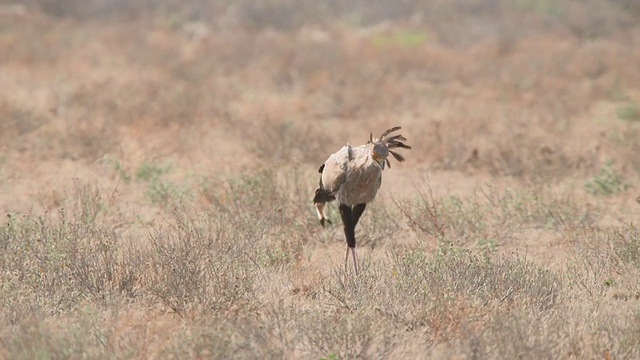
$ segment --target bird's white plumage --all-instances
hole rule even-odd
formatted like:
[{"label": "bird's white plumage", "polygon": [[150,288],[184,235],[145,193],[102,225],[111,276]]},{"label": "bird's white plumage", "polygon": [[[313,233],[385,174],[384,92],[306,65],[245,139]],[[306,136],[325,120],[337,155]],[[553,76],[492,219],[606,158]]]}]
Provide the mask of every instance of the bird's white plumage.
[{"label": "bird's white plumage", "polygon": [[354,147],[348,145],[344,146],[337,152],[331,155],[325,162],[325,166],[322,175],[322,181],[324,188],[335,195],[338,202],[350,206],[358,204],[365,204],[370,202],[374,199],[381,184],[382,178],[382,166],[372,156],[372,144],[367,144],[362,146]]}]

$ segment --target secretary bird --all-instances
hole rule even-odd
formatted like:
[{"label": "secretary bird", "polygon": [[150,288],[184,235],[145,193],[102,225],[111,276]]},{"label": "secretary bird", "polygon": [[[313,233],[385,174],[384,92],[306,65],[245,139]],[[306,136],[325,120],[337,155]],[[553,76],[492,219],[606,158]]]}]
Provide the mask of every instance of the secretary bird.
[{"label": "secretary bird", "polygon": [[356,247],[355,228],[368,203],[374,200],[382,181],[382,172],[386,166],[391,167],[388,157],[389,153],[400,163],[406,159],[400,154],[392,150],[396,148],[412,149],[402,141],[408,140],[400,134],[391,136],[391,133],[400,130],[400,125],[384,131],[379,138],[373,138],[372,133],[367,144],[355,147],[348,144],[332,155],[321,165],[318,171],[321,175],[318,188],[313,199],[320,223],[324,227],[326,222],[331,223],[324,211],[326,203],[337,199],[347,244],[347,250],[345,258],[345,267],[348,260],[349,252],[351,252],[354,265],[355,273],[358,274],[358,265],[355,247]]}]

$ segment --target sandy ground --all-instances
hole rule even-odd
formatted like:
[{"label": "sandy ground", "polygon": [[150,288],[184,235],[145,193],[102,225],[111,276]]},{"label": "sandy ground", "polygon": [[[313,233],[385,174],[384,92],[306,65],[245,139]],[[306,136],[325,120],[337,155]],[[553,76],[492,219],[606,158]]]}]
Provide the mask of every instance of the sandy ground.
[{"label": "sandy ground", "polygon": [[[405,23],[359,28],[309,26],[293,32],[265,31],[214,32],[204,26],[199,38],[192,38],[192,24],[176,27],[132,22],[110,23],[56,19],[26,8],[18,12],[4,11],[0,47],[4,48],[0,66],[0,111],[1,115],[0,204],[4,213],[40,214],[64,205],[75,178],[118,194],[119,200],[151,221],[160,212],[140,198],[145,186],[135,182],[124,184],[120,175],[126,171],[131,176],[142,163],[172,163],[171,177],[177,181],[196,176],[218,177],[265,165],[286,168],[293,164],[309,176],[325,157],[346,142],[359,144],[372,132],[400,124],[414,148],[407,156],[408,161],[385,172],[382,198],[412,198],[425,181],[437,196],[470,195],[488,184],[498,188],[520,187],[533,183],[545,183],[557,193],[574,193],[587,204],[604,201],[585,192],[582,183],[596,173],[608,159],[625,180],[636,185],[640,172],[637,111],[640,98],[639,27],[612,32],[607,38],[584,39],[552,30],[511,38],[489,37],[465,47],[453,47],[436,40],[425,40],[414,46],[393,45],[399,31],[428,31]],[[504,247],[506,251],[527,251],[531,256],[553,262],[563,241],[548,235],[534,233]],[[601,223],[630,220],[638,215],[635,187],[604,200],[612,212],[604,214]],[[313,179],[307,181],[312,194]],[[391,45],[375,45],[384,40]]]}]

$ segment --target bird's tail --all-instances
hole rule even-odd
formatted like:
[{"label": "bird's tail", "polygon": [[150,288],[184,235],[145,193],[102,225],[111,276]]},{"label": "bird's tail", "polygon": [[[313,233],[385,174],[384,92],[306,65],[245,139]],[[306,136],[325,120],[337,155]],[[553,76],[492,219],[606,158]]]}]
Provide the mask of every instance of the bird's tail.
[{"label": "bird's tail", "polygon": [[324,210],[326,203],[335,200],[335,196],[326,190],[321,188],[316,189],[313,201],[315,205],[318,217],[321,225],[324,226],[326,221],[331,225],[331,221],[326,217]]}]

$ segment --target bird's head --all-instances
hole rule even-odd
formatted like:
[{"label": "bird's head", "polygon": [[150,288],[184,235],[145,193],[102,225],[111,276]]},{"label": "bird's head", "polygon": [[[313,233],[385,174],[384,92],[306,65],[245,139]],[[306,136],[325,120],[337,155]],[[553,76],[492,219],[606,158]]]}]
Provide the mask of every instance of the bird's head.
[{"label": "bird's head", "polygon": [[385,167],[385,163],[390,169],[391,165],[388,159],[388,155],[391,154],[397,161],[401,162],[405,160],[404,156],[390,149],[398,148],[411,149],[411,147],[402,142],[407,140],[405,137],[399,134],[398,135],[388,136],[391,133],[401,129],[402,128],[398,126],[387,130],[378,138],[373,138],[372,134],[371,132],[369,142],[371,145],[371,155],[374,160],[379,163],[383,170]]},{"label": "bird's head", "polygon": [[385,167],[385,163],[386,163],[389,152],[388,148],[383,144],[379,142],[375,142],[377,143],[372,143],[371,150],[371,155],[374,160],[384,169]]}]

